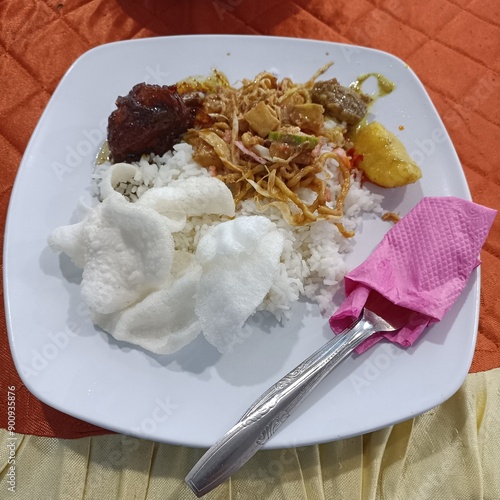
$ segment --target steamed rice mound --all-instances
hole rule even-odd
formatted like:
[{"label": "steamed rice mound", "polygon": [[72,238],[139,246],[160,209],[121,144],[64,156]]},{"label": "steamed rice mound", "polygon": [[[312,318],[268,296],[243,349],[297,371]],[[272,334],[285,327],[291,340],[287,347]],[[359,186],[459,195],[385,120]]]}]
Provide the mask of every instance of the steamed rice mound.
[{"label": "steamed rice mound", "polygon": [[[291,226],[284,220],[280,211],[273,207],[267,208],[265,212],[260,211],[253,198],[242,202],[235,216],[263,215],[276,224],[277,228],[284,238],[284,243],[277,272],[270,289],[257,309],[271,312],[280,321],[286,320],[294,303],[302,296],[307,298],[318,304],[321,310],[326,315],[332,312],[332,298],[337,291],[344,276],[348,270],[344,260],[345,254],[351,252],[355,242],[342,236],[334,224],[323,219],[303,226]],[[115,186],[117,190],[134,200],[141,196],[148,188],[172,185],[185,179],[198,176],[210,177],[208,170],[196,164],[192,158],[192,148],[189,144],[181,143],[176,145],[172,151],[161,156],[153,155],[145,156],[138,162],[133,163],[139,168],[134,178]],[[363,213],[381,214],[382,195],[374,194],[361,185],[361,173],[353,169],[350,189],[345,200],[343,225],[349,230],[356,230],[360,222],[360,218]],[[200,238],[213,226],[228,218],[205,215],[188,218],[183,229],[173,234],[175,249],[195,253]],[[98,188],[101,184],[103,173],[109,169],[109,163],[98,167],[95,178]],[[340,189],[334,174],[329,185],[333,195]]]},{"label": "steamed rice mound", "polygon": [[[260,311],[271,313],[282,323],[286,322],[294,303],[304,297],[317,303],[324,314],[331,314],[332,299],[347,271],[343,256],[352,250],[354,242],[344,237],[334,223],[327,220],[319,220],[303,225],[290,225],[277,207],[267,206],[264,212],[258,201],[246,198],[236,209],[233,196],[227,185],[192,160],[193,147],[182,142],[162,156],[148,155],[137,162],[99,165],[93,175],[99,202],[80,223],[55,229],[49,239],[51,249],[69,254],[75,264],[83,269],[82,298],[90,309],[93,322],[118,340],[129,342],[154,353],[165,354],[176,352],[202,333],[210,344],[223,353],[231,351],[248,318]],[[360,185],[360,173],[353,169],[344,208],[343,228],[355,232],[362,213],[380,213],[381,196],[375,195]],[[338,181],[338,162],[328,161],[326,181],[334,197],[340,188]]]}]

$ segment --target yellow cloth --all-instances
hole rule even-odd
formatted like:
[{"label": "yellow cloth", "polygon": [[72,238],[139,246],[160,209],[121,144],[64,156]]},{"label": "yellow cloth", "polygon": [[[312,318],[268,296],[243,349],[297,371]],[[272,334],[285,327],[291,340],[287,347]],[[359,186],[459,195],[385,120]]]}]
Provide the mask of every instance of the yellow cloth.
[{"label": "yellow cloth", "polygon": [[[314,446],[259,452],[231,479],[207,495],[205,499],[270,500],[480,500],[500,500],[500,369],[469,375],[461,389],[445,403],[419,417],[363,436]],[[15,461],[15,493],[9,492],[8,460],[9,456],[9,434],[3,430],[0,435],[0,459],[2,467],[0,486],[0,498],[30,500],[93,500],[196,499],[184,482],[185,476],[205,450],[162,444],[121,435],[109,435],[72,440],[17,435]]]}]

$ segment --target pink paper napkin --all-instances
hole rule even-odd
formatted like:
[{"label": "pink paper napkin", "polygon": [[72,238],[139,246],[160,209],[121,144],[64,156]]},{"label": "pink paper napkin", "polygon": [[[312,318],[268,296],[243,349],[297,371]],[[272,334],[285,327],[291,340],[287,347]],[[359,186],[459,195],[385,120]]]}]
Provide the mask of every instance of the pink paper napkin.
[{"label": "pink paper napkin", "polygon": [[359,317],[364,307],[371,308],[390,322],[404,326],[396,332],[375,334],[360,345],[355,352],[362,353],[384,337],[405,347],[412,345],[427,326],[440,321],[461,293],[472,272],[480,263],[479,254],[495,217],[497,211],[465,200],[453,197],[429,197],[423,199],[389,231],[368,259],[345,277],[346,300],[330,319],[330,326],[335,333],[339,333]]}]

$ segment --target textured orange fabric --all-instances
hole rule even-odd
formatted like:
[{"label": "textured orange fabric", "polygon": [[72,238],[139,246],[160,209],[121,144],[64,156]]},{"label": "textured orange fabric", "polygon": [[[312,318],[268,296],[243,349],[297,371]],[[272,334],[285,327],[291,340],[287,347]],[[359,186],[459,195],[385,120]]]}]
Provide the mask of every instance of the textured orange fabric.
[{"label": "textured orange fabric", "polygon": [[[19,163],[30,136],[48,100],[64,73],[79,55],[97,45],[119,40],[164,35],[207,33],[256,34],[310,38],[363,45],[390,52],[405,60],[420,77],[444,121],[458,152],[475,202],[500,209],[500,173],[497,147],[500,142],[500,11],[496,0],[422,0],[418,2],[399,0],[268,0],[264,3],[248,0],[64,0],[3,0],[0,4],[0,156],[3,170],[0,182],[0,231],[3,235],[9,197]],[[6,335],[5,317],[3,309],[0,313],[0,387],[3,408],[8,384],[17,387],[17,415],[16,430],[21,433],[70,438],[108,432],[63,414],[41,403],[23,387],[12,362]],[[500,301],[496,276],[500,263],[500,218],[496,219],[483,251],[481,310],[478,341],[471,372],[484,371],[500,366]],[[0,426],[6,427],[7,411],[1,410]]]}]

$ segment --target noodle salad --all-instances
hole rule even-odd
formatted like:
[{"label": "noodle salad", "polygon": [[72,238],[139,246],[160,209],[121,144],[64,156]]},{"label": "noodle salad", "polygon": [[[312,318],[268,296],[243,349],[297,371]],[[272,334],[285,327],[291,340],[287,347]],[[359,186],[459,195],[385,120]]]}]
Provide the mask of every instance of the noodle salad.
[{"label": "noodle salad", "polygon": [[[314,83],[316,79],[331,66],[327,65],[305,84],[296,84],[289,77],[280,80],[269,72],[260,73],[252,80],[244,80],[241,87],[235,88],[227,84],[220,85],[216,92],[208,94],[203,103],[203,110],[210,125],[189,130],[183,139],[194,147],[193,157],[196,162],[210,170],[211,174],[224,181],[232,191],[236,205],[247,198],[256,198],[262,211],[272,206],[279,209],[284,219],[291,225],[302,225],[321,219],[332,220],[347,237],[353,234],[344,230],[341,221],[344,201],[350,186],[350,170],[353,164],[344,147],[348,144],[344,136],[347,130],[347,124],[337,122],[325,115],[325,107],[317,102]],[[325,182],[335,176],[339,177],[340,192],[335,198]],[[356,104],[362,108],[362,117],[366,111],[363,99],[347,89],[342,98],[360,101]]]}]

